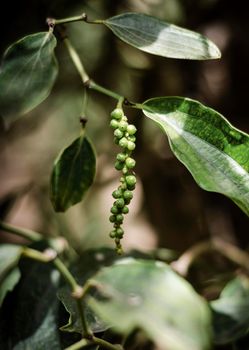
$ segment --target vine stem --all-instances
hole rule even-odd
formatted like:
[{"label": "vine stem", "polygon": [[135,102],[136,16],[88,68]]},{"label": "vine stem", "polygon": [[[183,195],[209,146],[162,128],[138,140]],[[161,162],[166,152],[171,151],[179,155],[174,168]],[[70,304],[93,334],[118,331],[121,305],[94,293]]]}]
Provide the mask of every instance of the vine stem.
[{"label": "vine stem", "polygon": [[92,21],[88,20],[87,14],[86,13],[82,13],[81,15],[74,16],[61,19],[49,18],[47,18],[47,23],[49,26],[53,26],[63,24],[75,22],[83,21],[89,24],[103,24],[104,22],[104,20],[94,20]]},{"label": "vine stem", "polygon": [[57,252],[63,252],[68,245],[68,242],[62,237],[51,238],[47,239],[44,235],[35,231],[28,229],[24,229],[4,222],[0,221],[0,230],[3,230],[21,237],[33,242],[38,242],[44,240],[46,241],[49,247],[53,249]]},{"label": "vine stem", "polygon": [[88,75],[85,70],[80,58],[77,52],[73,46],[70,41],[66,36],[63,40],[65,46],[74,65],[77,71],[81,78],[84,85],[86,85],[90,79]]},{"label": "vine stem", "polygon": [[202,242],[197,244],[193,246],[180,256],[181,257],[170,265],[180,274],[185,277],[187,276],[190,267],[194,262],[196,260],[202,255],[206,253],[211,251],[215,251],[222,255],[231,261],[240,266],[249,272],[249,255],[237,247],[229,243],[216,238],[209,241]]},{"label": "vine stem", "polygon": [[87,20],[87,16],[86,13],[82,13],[81,15],[69,17],[61,19],[48,18],[47,21],[48,25],[52,24],[55,25],[70,23],[72,22],[83,21],[85,22]]},{"label": "vine stem", "polygon": [[125,100],[125,98],[117,93],[102,86],[98,84],[91,79],[90,78],[86,71],[80,58],[79,55],[68,38],[67,37],[63,37],[62,39],[68,52],[71,59],[77,71],[80,76],[83,83],[86,88],[97,91],[103,94],[113,98],[119,101],[121,99]]},{"label": "vine stem", "polygon": [[100,346],[108,350],[121,350],[124,348],[120,345],[114,345],[100,338],[94,336],[90,339],[83,339],[76,343],[75,343],[64,350],[77,350],[82,348],[87,345],[95,344]]},{"label": "vine stem", "polygon": [[33,242],[37,242],[45,238],[40,234],[32,230],[27,229],[23,229],[4,222],[0,221],[0,230],[3,230],[17,235],[21,237],[29,240]]}]

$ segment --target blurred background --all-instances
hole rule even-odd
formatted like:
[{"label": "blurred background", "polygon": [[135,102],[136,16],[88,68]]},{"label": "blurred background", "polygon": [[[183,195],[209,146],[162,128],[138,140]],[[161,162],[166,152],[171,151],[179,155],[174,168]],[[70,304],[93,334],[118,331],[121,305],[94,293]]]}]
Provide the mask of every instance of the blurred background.
[{"label": "blurred background", "polygon": [[[61,18],[79,14],[85,11],[90,19],[102,19],[124,12],[135,11],[150,14],[172,23],[200,32],[215,42],[222,52],[222,59],[207,62],[172,60],[145,54],[119,41],[107,28],[78,22],[67,25],[68,35],[77,49],[91,77],[99,83],[124,95],[132,101],[141,102],[151,97],[171,95],[185,96],[196,99],[220,112],[234,125],[249,133],[249,124],[245,106],[248,98],[249,62],[248,20],[247,1],[241,1],[237,3],[221,0],[136,0],[112,1],[42,0],[36,1],[26,0],[14,3],[6,2],[6,7],[1,12],[1,36],[0,47],[1,55],[11,43],[28,34],[47,30],[46,21],[47,16]],[[59,40],[56,52],[59,65],[59,77],[51,95],[37,108],[12,124],[7,130],[1,120],[0,131],[0,202],[1,218],[8,222],[54,236],[64,235],[77,250],[82,251],[86,248],[113,244],[108,236],[111,226],[108,220],[112,200],[111,193],[117,186],[120,177],[113,165],[118,148],[112,142],[112,132],[109,128],[110,113],[115,107],[115,101],[96,92],[89,92],[87,99],[87,132],[96,148],[97,158],[97,174],[94,186],[89,191],[83,202],[70,209],[64,214],[54,214],[49,198],[49,180],[53,163],[61,149],[69,145],[79,133],[84,91],[79,78],[62,44]],[[124,242],[125,249],[153,250],[160,247],[181,253],[195,243],[216,236],[246,249],[248,245],[248,218],[233,202],[218,194],[205,192],[196,185],[192,177],[184,167],[172,154],[165,136],[158,127],[139,112],[127,109],[128,120],[137,126],[136,171],[139,183],[124,226],[126,231]],[[3,232],[0,237],[1,243],[9,239]]]}]

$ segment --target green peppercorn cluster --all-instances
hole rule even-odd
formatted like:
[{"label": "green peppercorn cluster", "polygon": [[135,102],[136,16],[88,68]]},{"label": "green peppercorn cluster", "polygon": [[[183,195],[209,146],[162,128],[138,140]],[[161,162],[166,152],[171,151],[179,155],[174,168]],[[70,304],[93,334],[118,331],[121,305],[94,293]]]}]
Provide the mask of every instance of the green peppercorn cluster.
[{"label": "green peppercorn cluster", "polygon": [[111,194],[115,200],[111,209],[111,215],[109,219],[112,224],[113,222],[113,229],[110,233],[111,238],[115,239],[116,247],[118,253],[122,253],[122,247],[120,242],[124,234],[123,228],[121,227],[124,219],[124,215],[129,212],[128,206],[133,196],[132,192],[135,188],[136,182],[136,178],[133,172],[136,162],[131,156],[132,153],[136,146],[135,143],[136,139],[135,134],[137,130],[135,126],[129,123],[121,108],[116,108],[111,114],[111,120],[110,125],[113,130],[114,128],[114,142],[121,147],[122,151],[116,155],[115,170],[122,171],[122,175],[120,179],[120,186]]}]

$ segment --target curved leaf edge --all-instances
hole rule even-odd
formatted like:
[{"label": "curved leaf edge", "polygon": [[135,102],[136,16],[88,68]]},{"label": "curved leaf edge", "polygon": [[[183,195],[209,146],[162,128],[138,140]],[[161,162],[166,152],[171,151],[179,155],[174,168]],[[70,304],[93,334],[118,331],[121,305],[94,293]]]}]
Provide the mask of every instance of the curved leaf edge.
[{"label": "curved leaf edge", "polygon": [[104,24],[107,28],[111,30],[115,36],[116,36],[122,41],[129,45],[138,49],[139,50],[156,56],[165,57],[157,54],[145,51],[138,47],[134,45],[133,45],[127,40],[123,38],[122,39],[117,36],[113,31],[107,20],[120,17],[124,15],[133,15],[135,14],[143,16],[149,18],[155,19],[164,24],[179,29],[183,30],[188,33],[198,35],[206,40],[206,42],[210,44],[216,51],[217,52],[216,56],[204,58],[184,58],[169,56],[166,58],[176,59],[191,60],[202,61],[215,59],[219,59],[222,57],[222,53],[218,47],[214,42],[204,35],[198,32],[179,26],[168,22],[158,18],[144,13],[136,12],[127,12],[120,14],[106,19],[97,21],[97,23],[99,23]]},{"label": "curved leaf edge", "polygon": [[[72,142],[61,150],[54,161],[52,170],[51,172],[49,196],[54,210],[57,213],[63,213],[65,212],[72,207],[82,202],[83,201],[85,196],[90,189],[94,183],[96,175],[96,159],[97,159],[96,155],[96,151],[94,146],[92,142],[89,138],[89,137],[83,134],[82,134],[78,137],[73,139]],[[93,154],[95,160],[94,169],[94,175],[91,183],[87,190],[85,192],[81,200],[75,203],[68,205],[67,206],[62,208],[57,202],[55,199],[55,196],[52,189],[52,181],[54,174],[54,170],[59,161],[60,161],[61,157],[65,151],[71,147],[75,141],[79,139],[82,138],[81,142],[83,143],[83,142],[85,138],[90,147]]]},{"label": "curved leaf edge", "polygon": [[[51,93],[57,78],[59,70],[59,67],[56,55],[55,55],[54,51],[57,45],[57,40],[54,34],[50,31],[45,31],[43,32],[39,32],[27,35],[21,38],[9,45],[5,51],[4,51],[0,65],[0,75],[2,70],[5,63],[5,60],[9,54],[10,54],[13,49],[15,45],[19,44],[23,41],[29,37],[35,37],[42,34],[45,34],[53,37],[53,42],[54,40],[52,47],[53,52],[52,54],[52,58],[55,70],[54,74],[53,83],[47,93],[39,103],[34,106],[32,106],[28,109],[27,109],[23,112],[17,115],[16,115],[14,121],[18,117],[22,116],[28,113],[37,107],[43,102],[44,102]],[[6,122],[6,123],[8,127],[8,122]]]},{"label": "curved leaf edge", "polygon": [[[195,175],[190,168],[190,166],[177,155],[175,154],[173,144],[166,130],[156,121],[146,115],[143,111],[147,111],[150,113],[156,113],[155,109],[150,108],[145,104],[151,101],[154,101],[162,99],[176,99],[181,100],[188,101],[217,114],[217,116],[223,119],[227,125],[237,132],[238,132],[249,139],[249,135],[245,132],[233,126],[228,119],[214,109],[205,105],[198,101],[187,97],[175,96],[164,96],[166,97],[160,96],[162,97],[156,97],[149,99],[145,101],[141,104],[137,104],[136,107],[142,110],[145,116],[150,119],[157,124],[164,133],[166,133],[170,148],[175,157],[184,165],[200,188],[208,192],[220,194],[225,196],[230,199],[249,217],[249,209],[245,208],[242,202],[241,202],[235,198],[229,197],[224,193],[207,189],[198,180]],[[225,155],[235,161],[234,159],[227,154]],[[211,148],[214,146],[210,144]]]}]

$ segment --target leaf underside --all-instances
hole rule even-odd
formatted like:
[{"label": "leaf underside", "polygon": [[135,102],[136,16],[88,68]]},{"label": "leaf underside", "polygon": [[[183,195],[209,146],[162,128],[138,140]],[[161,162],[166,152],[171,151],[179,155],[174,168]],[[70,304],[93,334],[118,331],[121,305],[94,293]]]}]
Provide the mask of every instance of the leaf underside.
[{"label": "leaf underside", "polygon": [[102,22],[116,35],[116,36],[125,42],[143,51],[148,53],[165,57],[183,59],[190,59],[203,60],[220,58],[221,54],[216,45],[204,36],[198,33],[173,25],[151,16],[139,13],[126,13],[112,17]]},{"label": "leaf underside", "polygon": [[58,70],[57,63],[54,55],[54,51],[56,44],[56,39],[52,33],[48,32],[42,32],[26,36],[9,47],[6,51],[3,58],[0,74],[0,114],[4,117],[6,121],[10,121],[30,111],[43,101],[49,94],[57,76]]},{"label": "leaf underside", "polygon": [[231,199],[249,216],[249,136],[231,125],[223,116],[214,110],[196,101],[187,98],[179,97],[160,97],[146,101],[142,106],[144,114],[151,119],[158,123],[168,136],[171,148],[176,157],[187,167],[200,187],[206,190],[223,194]]}]

